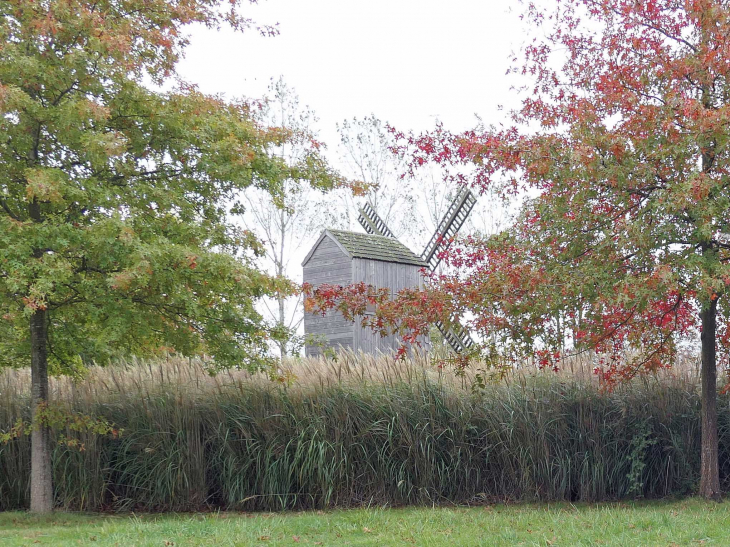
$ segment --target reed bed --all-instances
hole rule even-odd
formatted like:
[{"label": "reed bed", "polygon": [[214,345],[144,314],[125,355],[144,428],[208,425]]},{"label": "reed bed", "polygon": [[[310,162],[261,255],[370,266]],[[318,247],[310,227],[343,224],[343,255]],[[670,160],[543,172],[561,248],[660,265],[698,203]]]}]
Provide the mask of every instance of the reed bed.
[{"label": "reed bed", "polygon": [[[346,353],[333,360],[296,359],[283,363],[274,380],[234,369],[211,376],[200,362],[172,358],[157,362],[128,361],[106,368],[92,368],[83,380],[55,379],[52,383],[53,400],[72,411],[108,419],[124,430],[119,439],[74,431],[55,431],[55,435],[79,440],[84,448],[58,442],[53,455],[56,504],[64,509],[178,511],[213,509],[275,510],[375,505],[484,503],[499,500],[554,500],[591,501],[690,494],[695,488],[699,477],[699,403],[694,366],[691,358],[674,372],[639,380],[609,392],[596,383],[589,358],[560,373],[534,373],[531,365],[479,390],[471,389],[478,365],[463,375],[433,366],[423,354],[404,361]],[[0,446],[0,510],[23,508],[28,505],[29,439],[24,436]],[[19,418],[28,418],[28,370],[9,370],[0,375],[0,430],[7,430]],[[719,402],[722,481],[730,484],[730,398],[722,396]]]}]

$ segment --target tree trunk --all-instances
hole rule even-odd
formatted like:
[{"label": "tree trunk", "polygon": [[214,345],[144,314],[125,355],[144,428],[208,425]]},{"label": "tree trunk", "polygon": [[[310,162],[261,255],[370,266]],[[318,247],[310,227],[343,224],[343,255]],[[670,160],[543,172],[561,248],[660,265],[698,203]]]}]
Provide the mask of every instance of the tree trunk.
[{"label": "tree trunk", "polygon": [[[279,323],[282,329],[286,329],[285,321],[286,321],[285,305],[285,301],[283,297],[279,296],[278,301]],[[283,364],[285,360],[287,354],[288,344],[286,340],[284,340],[279,342],[280,356],[281,363]]]},{"label": "tree trunk", "polygon": [[47,360],[47,311],[43,309],[37,309],[30,318],[31,348],[31,405],[33,421],[33,427],[31,435],[31,470],[30,493],[30,511],[36,513],[47,513],[53,510],[52,470],[51,453],[50,430],[48,424],[36,421],[36,415],[40,406],[46,403],[49,398],[48,365]]},{"label": "tree trunk", "polygon": [[701,336],[701,420],[701,470],[699,495],[705,498],[719,501],[721,497],[718,458],[719,449],[718,440],[717,401],[716,336],[716,325],[717,299],[714,299],[708,307],[704,308],[701,312],[702,331]]}]

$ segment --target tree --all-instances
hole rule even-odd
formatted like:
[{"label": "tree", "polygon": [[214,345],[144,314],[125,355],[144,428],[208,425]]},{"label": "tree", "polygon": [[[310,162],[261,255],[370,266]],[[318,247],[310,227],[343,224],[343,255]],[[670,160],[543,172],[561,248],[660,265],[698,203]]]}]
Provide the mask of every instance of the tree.
[{"label": "tree", "polygon": [[[472,238],[449,256],[455,272],[435,278],[427,295],[410,291],[379,307],[379,324],[414,331],[455,310],[473,313],[472,329],[499,336],[500,343],[484,349],[487,358],[495,354],[514,362],[535,354],[542,366],[559,366],[565,336],[570,339],[566,351],[594,351],[599,357],[597,371],[607,383],[671,365],[681,339],[699,336],[701,351],[702,438],[700,496],[720,498],[716,401],[718,356],[727,363],[730,335],[730,310],[726,294],[730,279],[730,155],[728,140],[730,116],[730,9],[726,0],[652,0],[562,0],[545,9],[531,4],[524,13],[536,36],[515,71],[534,81],[509,127],[451,133],[441,127],[426,135],[398,135],[414,169],[431,161],[449,167],[452,179],[483,188],[499,188],[505,195],[522,196],[525,201],[515,225],[490,239]],[[320,306],[357,306],[356,290],[326,291],[319,295]],[[568,325],[557,326],[555,318],[562,315]]]},{"label": "tree", "polygon": [[211,356],[215,367],[234,365],[254,368],[268,365],[267,345],[271,331],[253,307],[258,298],[291,288],[259,271],[254,258],[262,249],[252,234],[235,228],[228,218],[242,207],[234,201],[241,189],[254,185],[282,197],[282,180],[310,180],[315,186],[327,186],[337,179],[314,150],[292,166],[268,154],[271,143],[282,144],[296,135],[256,123],[247,104],[206,96],[182,82],[169,92],[152,91],[143,80],[161,88],[175,77],[175,66],[187,42],[183,27],[195,22],[214,27],[226,23],[240,30],[253,25],[240,14],[241,3],[210,0],[166,1],[13,0],[0,2],[0,358],[0,365],[32,366],[32,432],[31,511],[44,512],[53,509],[50,427],[40,417],[49,397],[48,371],[67,372],[85,362],[103,363],[124,350],[143,355],[167,351]]},{"label": "tree", "polygon": [[[243,221],[262,241],[270,267],[276,277],[282,279],[288,276],[291,259],[323,224],[322,204],[311,187],[293,179],[281,180],[281,198],[265,190],[254,188],[247,190],[245,197],[247,206]],[[269,95],[257,117],[265,124],[297,135],[297,139],[291,139],[278,145],[272,145],[270,153],[282,159],[286,165],[295,166],[321,146],[317,140],[313,127],[318,120],[314,112],[307,107],[302,108],[295,90],[290,87],[281,78],[269,85]],[[301,295],[291,296],[280,292],[273,300],[273,305],[264,298],[263,304],[269,316],[278,325],[280,332],[276,342],[282,359],[292,351],[297,349],[291,345],[304,318],[301,312]]]},{"label": "tree", "polygon": [[[410,180],[401,178],[402,159],[392,151],[393,142],[385,124],[373,114],[360,119],[345,120],[337,126],[340,137],[343,162],[348,166],[349,174],[363,184],[364,191],[363,200],[369,203],[398,238],[415,235],[420,222],[416,222],[414,193]],[[360,193],[344,192],[343,196],[347,218],[347,225],[351,224],[349,214],[358,210],[352,197],[360,197]]]}]

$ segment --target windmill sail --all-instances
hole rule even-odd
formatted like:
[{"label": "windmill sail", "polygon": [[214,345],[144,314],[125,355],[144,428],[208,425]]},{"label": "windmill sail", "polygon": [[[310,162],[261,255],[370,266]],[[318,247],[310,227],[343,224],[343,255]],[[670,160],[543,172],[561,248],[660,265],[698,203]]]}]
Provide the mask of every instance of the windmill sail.
[{"label": "windmill sail", "polygon": [[[476,199],[469,189],[462,187],[448,209],[431,239],[422,253],[423,260],[428,264],[431,271],[435,271],[441,260],[440,253],[448,248],[467,218],[476,203]],[[447,326],[441,321],[436,322],[436,326],[446,341],[456,353],[463,353],[468,351],[475,345],[467,330],[460,323],[457,318],[452,318],[451,325]]]},{"label": "windmill sail", "polygon": [[370,203],[366,203],[365,206],[359,209],[359,213],[358,221],[369,235],[377,235],[394,238],[395,236],[376,212]]},{"label": "windmill sail", "polygon": [[446,213],[442,219],[436,231],[427,245],[422,254],[422,258],[427,262],[431,271],[435,271],[441,260],[440,253],[448,248],[456,235],[465,222],[469,214],[476,203],[476,198],[469,189],[462,187],[457,194]]},{"label": "windmill sail", "polygon": [[442,336],[456,353],[464,353],[469,351],[474,345],[474,341],[464,327],[456,320],[449,329],[443,322],[439,321],[435,323],[435,324]]}]

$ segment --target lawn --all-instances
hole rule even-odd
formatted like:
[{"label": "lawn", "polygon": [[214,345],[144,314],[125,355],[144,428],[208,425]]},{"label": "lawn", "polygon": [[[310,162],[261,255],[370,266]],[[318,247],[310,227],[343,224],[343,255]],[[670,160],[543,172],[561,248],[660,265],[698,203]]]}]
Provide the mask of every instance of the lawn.
[{"label": "lawn", "polygon": [[0,546],[36,545],[164,546],[213,545],[375,545],[379,547],[411,545],[490,545],[616,545],[730,545],[730,504],[690,500],[586,505],[582,504],[501,505],[467,508],[422,508],[341,510],[324,512],[278,513],[140,514],[106,515],[57,513],[47,517],[35,517],[19,512],[0,513]]}]

